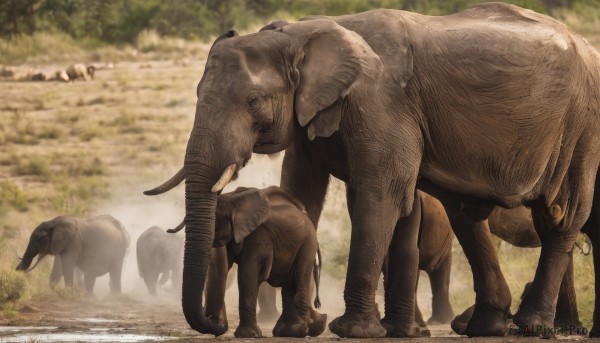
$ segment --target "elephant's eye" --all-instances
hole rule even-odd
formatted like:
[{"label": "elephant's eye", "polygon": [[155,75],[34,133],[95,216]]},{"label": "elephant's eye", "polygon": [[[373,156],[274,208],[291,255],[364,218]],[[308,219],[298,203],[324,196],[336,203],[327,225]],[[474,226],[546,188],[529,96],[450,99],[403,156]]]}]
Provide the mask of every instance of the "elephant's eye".
[{"label": "elephant's eye", "polygon": [[251,96],[247,99],[246,103],[248,110],[253,111],[259,108],[259,97],[257,96]]}]

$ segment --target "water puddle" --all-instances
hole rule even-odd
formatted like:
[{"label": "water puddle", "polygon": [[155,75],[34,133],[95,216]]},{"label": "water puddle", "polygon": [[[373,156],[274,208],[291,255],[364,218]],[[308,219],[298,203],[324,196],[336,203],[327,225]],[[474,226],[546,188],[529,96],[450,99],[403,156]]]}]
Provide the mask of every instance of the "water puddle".
[{"label": "water puddle", "polygon": [[9,333],[26,331],[41,330],[54,330],[58,328],[59,327],[51,326],[0,326],[0,335],[4,333]]},{"label": "water puddle", "polygon": [[74,342],[78,341],[89,342],[133,342],[156,341],[164,341],[174,339],[176,337],[159,336],[132,334],[119,334],[97,333],[57,333],[39,334],[32,334],[13,336],[0,337],[0,342],[5,343],[18,343],[41,342],[46,342],[50,343],[57,342]]},{"label": "water puddle", "polygon": [[76,318],[75,321],[89,323],[110,323],[119,322],[119,320],[112,319],[98,318]]}]

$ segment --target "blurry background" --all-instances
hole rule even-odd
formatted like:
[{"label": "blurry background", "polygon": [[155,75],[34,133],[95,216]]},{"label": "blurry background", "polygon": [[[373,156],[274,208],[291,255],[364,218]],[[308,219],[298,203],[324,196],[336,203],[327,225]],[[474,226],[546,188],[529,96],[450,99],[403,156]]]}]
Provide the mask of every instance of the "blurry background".
[{"label": "blurry background", "polygon": [[[134,249],[136,239],[142,231],[153,225],[172,228],[184,218],[182,186],[160,197],[144,197],[142,191],[163,182],[181,167],[195,108],[195,92],[211,42],[218,33],[234,26],[243,33],[253,32],[271,20],[281,18],[293,21],[307,14],[347,14],[379,7],[397,8],[435,15],[451,13],[481,1],[457,0],[178,0],[0,0],[0,320],[18,321],[23,308],[35,303],[82,299],[80,292],[48,287],[52,256],[27,276],[13,271],[18,262],[15,252],[24,252],[30,233],[40,222],[63,214],[85,216],[109,213],[124,223],[133,238],[123,276],[125,296],[145,301],[147,293],[138,275]],[[322,287],[323,311],[333,318],[343,310],[342,290],[346,267],[349,241],[349,225],[343,184],[333,181],[318,232],[324,260],[325,281]],[[598,49],[600,45],[600,0],[514,0],[509,2],[554,16],[587,38]],[[518,249],[497,240],[502,267],[512,292],[514,312],[525,283],[533,278],[540,249]],[[272,156],[254,156],[237,181],[225,188],[230,192],[238,185],[262,187],[278,184],[282,154]],[[455,242],[451,299],[457,314],[473,303],[474,297],[470,270],[459,246]],[[590,328],[593,308],[593,270],[591,257],[575,252],[576,285],[581,318]],[[36,71],[56,71],[74,63],[88,63],[99,68],[92,82],[30,82],[27,77]],[[426,318],[430,312],[430,295],[427,277],[422,274],[419,300]],[[108,276],[96,282],[96,295],[101,299],[108,294]]]}]

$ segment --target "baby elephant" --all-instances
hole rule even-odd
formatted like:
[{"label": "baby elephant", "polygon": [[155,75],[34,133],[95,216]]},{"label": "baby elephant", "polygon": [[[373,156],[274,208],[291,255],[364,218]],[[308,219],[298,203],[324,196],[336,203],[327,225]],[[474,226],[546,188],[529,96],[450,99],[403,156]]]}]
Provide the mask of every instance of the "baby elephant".
[{"label": "baby elephant", "polygon": [[[76,267],[83,272],[86,292],[91,294],[97,277],[110,273],[110,291],[117,294],[121,293],[121,276],[124,258],[130,243],[129,235],[121,223],[110,215],[103,215],[94,218],[84,219],[68,216],[60,216],[40,224],[32,233],[25,253],[16,270],[32,270],[48,254],[61,257],[56,258],[51,276],[51,284],[56,284],[63,275],[66,286],[73,286]],[[35,256],[39,256],[36,264],[30,269],[29,268]]]},{"label": "baby elephant", "polygon": [[168,234],[161,228],[157,226],[153,226],[144,231],[137,240],[136,249],[139,275],[143,278],[149,293],[156,296],[157,290],[157,283],[163,287],[170,278],[174,288],[180,290],[181,286],[183,251],[183,241],[182,237],[172,234]]},{"label": "baby elephant", "polygon": [[[275,287],[282,287],[282,313],[273,330],[273,336],[294,337],[318,336],[324,331],[326,323],[326,315],[314,311],[310,300],[311,284],[315,270],[315,281],[318,282],[318,270],[315,266],[318,247],[316,231],[306,214],[302,205],[282,189],[274,186],[261,190],[254,188],[238,188],[233,192],[221,195],[218,199],[216,211],[216,223],[213,254],[208,276],[206,316],[227,326],[224,302],[224,293],[228,271],[234,262],[238,264],[239,310],[240,323],[234,334],[237,337],[254,338],[261,337],[262,333],[256,322],[256,310],[259,285],[264,281]],[[314,304],[319,307],[318,294]]]}]

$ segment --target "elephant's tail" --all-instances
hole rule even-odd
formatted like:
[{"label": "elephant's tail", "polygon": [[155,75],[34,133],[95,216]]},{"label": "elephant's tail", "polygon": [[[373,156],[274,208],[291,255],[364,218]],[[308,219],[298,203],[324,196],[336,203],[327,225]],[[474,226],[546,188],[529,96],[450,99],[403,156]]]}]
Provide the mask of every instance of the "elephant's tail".
[{"label": "elephant's tail", "polygon": [[315,283],[316,290],[316,294],[314,302],[314,307],[318,309],[319,308],[321,307],[321,304],[319,296],[319,288],[321,272],[322,264],[320,248],[321,247],[317,246],[317,253],[315,263],[313,270],[313,275]]}]

